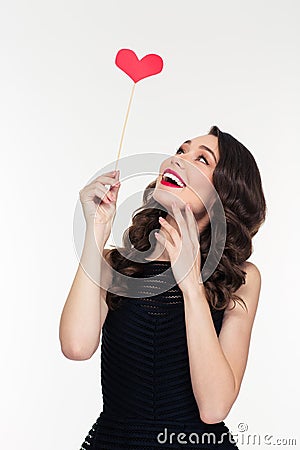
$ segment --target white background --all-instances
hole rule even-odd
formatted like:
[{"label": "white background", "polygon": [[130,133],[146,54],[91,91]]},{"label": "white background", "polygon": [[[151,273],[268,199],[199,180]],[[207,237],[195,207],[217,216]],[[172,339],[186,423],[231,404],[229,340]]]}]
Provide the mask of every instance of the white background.
[{"label": "white background", "polygon": [[[77,450],[102,409],[100,385],[100,348],[89,361],[70,361],[61,353],[58,335],[60,315],[78,265],[73,242],[73,215],[79,191],[96,172],[116,158],[124,118],[133,82],[114,65],[114,58],[119,48],[132,48],[140,58],[149,53],[159,53],[164,59],[163,73],[137,83],[121,156],[152,152],[172,154],[182,141],[206,133],[215,124],[242,142],[253,154],[260,169],[268,208],[267,220],[254,239],[254,251],[250,259],[260,269],[262,277],[261,296],[253,331],[248,364],[239,396],[225,422],[233,433],[237,433],[239,423],[248,423],[248,434],[272,435],[276,438],[297,438],[299,446],[298,422],[299,380],[299,286],[299,220],[299,68],[299,3],[295,1],[150,1],[15,1],[2,0],[0,15],[1,57],[0,83],[1,163],[1,392],[1,448],[35,450]],[[147,187],[145,181],[132,189]],[[248,448],[271,448],[263,444]]]}]

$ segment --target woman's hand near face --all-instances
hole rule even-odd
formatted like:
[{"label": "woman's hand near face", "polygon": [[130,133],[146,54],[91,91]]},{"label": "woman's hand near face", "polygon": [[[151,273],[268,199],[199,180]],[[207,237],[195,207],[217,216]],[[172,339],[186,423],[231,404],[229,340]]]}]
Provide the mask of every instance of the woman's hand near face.
[{"label": "woman's hand near face", "polygon": [[170,258],[174,277],[180,289],[184,292],[189,290],[194,286],[202,282],[200,270],[201,266],[201,256],[199,240],[199,232],[196,220],[191,209],[186,204],[185,213],[185,219],[177,205],[173,204],[172,207],[175,219],[180,230],[180,233],[163,218],[159,219],[162,229],[164,233],[164,237],[157,233],[155,235],[160,243],[165,246]]}]

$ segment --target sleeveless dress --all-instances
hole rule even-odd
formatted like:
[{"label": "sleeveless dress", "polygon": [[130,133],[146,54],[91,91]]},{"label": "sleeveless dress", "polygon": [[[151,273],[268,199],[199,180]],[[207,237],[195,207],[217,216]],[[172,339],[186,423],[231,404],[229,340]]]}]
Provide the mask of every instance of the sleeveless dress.
[{"label": "sleeveless dress", "polygon": [[[178,286],[171,271],[172,287],[162,293],[162,287],[170,281],[170,275],[166,276],[166,269],[170,268],[170,261],[157,261],[153,260],[143,264],[143,282],[140,286],[140,298],[122,297],[122,305],[116,310],[109,310],[102,328],[101,343],[101,379],[103,403],[103,410],[91,428],[79,450],[111,450],[198,449],[238,449],[237,445],[224,422],[206,424],[201,420],[198,407],[193,392],[191,383],[185,321],[184,302],[182,291]],[[217,311],[210,306],[212,316],[217,335],[220,333],[224,311]],[[159,289],[161,293],[155,294]]]}]

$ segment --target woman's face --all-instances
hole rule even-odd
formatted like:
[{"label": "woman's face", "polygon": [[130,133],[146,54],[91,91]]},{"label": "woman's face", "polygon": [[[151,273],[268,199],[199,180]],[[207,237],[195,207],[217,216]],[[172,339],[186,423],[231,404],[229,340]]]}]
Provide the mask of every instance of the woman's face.
[{"label": "woman's face", "polygon": [[[182,210],[187,202],[189,203],[196,217],[201,217],[204,213],[209,205],[210,200],[215,192],[212,183],[212,179],[213,173],[219,159],[218,138],[212,135],[203,135],[184,142],[178,150],[161,164],[159,174],[153,194],[153,198],[163,206],[170,212],[172,211],[172,203],[174,200]],[[184,183],[180,186],[173,184],[177,174]],[[172,179],[167,178],[169,168],[173,173]]]}]

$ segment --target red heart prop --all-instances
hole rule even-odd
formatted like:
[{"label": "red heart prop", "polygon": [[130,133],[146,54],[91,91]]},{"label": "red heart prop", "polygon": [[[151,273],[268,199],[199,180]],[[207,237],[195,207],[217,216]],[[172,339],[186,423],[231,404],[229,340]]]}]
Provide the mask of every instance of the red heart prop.
[{"label": "red heart prop", "polygon": [[163,62],[162,58],[158,55],[154,54],[149,54],[145,56],[140,60],[138,59],[136,55],[132,50],[128,49],[120,49],[117,54],[115,61],[116,65],[130,77],[135,83],[147,77],[157,74],[161,72],[163,67]]}]

